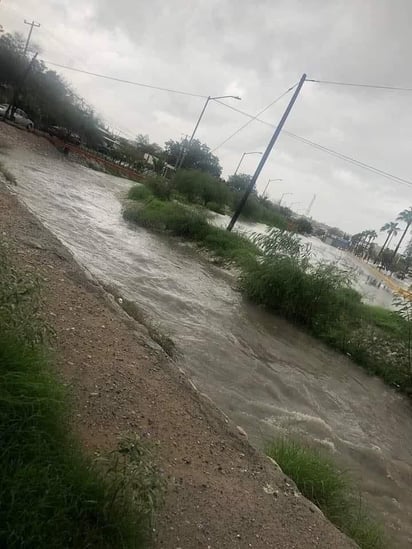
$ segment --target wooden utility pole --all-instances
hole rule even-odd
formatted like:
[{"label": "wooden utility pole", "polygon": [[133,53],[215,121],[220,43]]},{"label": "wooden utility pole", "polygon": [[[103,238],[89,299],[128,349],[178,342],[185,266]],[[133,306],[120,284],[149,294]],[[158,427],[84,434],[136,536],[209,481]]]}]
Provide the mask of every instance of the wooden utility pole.
[{"label": "wooden utility pole", "polygon": [[273,147],[276,142],[292,108],[297,98],[306,79],[306,74],[303,74],[289,103],[262,157],[253,176],[249,185],[239,203],[227,228],[228,231],[231,231],[237,220],[249,196],[252,191],[261,172]]},{"label": "wooden utility pole", "polygon": [[33,30],[34,27],[38,27],[37,28],[41,26],[40,23],[35,22],[34,20],[31,22],[24,20],[24,23],[30,26],[30,29],[27,38],[23,54],[26,55],[31,37]]}]

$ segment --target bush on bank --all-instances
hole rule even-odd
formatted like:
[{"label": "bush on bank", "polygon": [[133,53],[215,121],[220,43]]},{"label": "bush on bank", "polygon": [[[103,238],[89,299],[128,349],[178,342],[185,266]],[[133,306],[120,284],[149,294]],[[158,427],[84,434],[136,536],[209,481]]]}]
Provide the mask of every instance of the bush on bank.
[{"label": "bush on bank", "polygon": [[242,235],[211,226],[208,222],[205,212],[190,206],[174,202],[164,202],[156,199],[152,199],[143,204],[128,204],[123,213],[125,219],[147,228],[163,231],[167,231],[172,235],[186,238],[194,242],[212,252],[221,259],[232,261],[239,263],[249,256],[257,253],[256,246]]},{"label": "bush on bank", "polygon": [[293,480],[301,493],[319,507],[328,519],[358,544],[361,549],[383,549],[388,546],[382,528],[368,514],[355,491],[352,482],[347,473],[341,471],[329,455],[292,439],[280,438],[269,443],[266,448],[266,454],[278,463],[284,473]]},{"label": "bush on bank", "polygon": [[257,257],[251,257],[243,265],[240,282],[244,294],[251,300],[304,327],[315,336],[325,341],[332,347],[349,356],[369,372],[378,375],[388,383],[407,393],[412,389],[412,371],[410,341],[411,322],[403,318],[397,313],[362,303],[360,294],[350,286],[351,273],[343,271],[331,263],[314,263],[310,257],[310,250],[301,244],[297,236],[289,233],[273,230],[264,235],[257,235],[254,241],[262,253]]},{"label": "bush on bank", "polygon": [[124,440],[118,450],[96,462],[85,456],[70,431],[68,406],[66,396],[52,369],[43,343],[48,331],[40,318],[38,286],[35,280],[15,270],[6,258],[7,250],[0,245],[0,546],[10,548],[27,548],[50,547],[62,549],[84,547],[100,549],[137,548],[147,546],[154,508],[161,491],[161,484],[151,460],[150,450],[142,445],[139,440]]}]

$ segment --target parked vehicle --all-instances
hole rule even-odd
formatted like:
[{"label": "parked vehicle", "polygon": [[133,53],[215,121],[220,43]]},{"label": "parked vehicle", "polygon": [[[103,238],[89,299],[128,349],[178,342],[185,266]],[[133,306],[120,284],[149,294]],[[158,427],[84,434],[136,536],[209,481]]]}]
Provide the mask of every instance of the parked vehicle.
[{"label": "parked vehicle", "polygon": [[64,127],[56,126],[51,126],[47,129],[50,136],[55,136],[64,141],[69,142],[76,145],[80,145],[81,139],[79,135],[75,133]]},{"label": "parked vehicle", "polygon": [[[17,124],[23,126],[28,129],[33,129],[34,123],[22,109],[18,108],[15,111],[13,116],[9,113],[7,118]],[[4,116],[10,106],[7,104],[0,104],[0,119]]]}]

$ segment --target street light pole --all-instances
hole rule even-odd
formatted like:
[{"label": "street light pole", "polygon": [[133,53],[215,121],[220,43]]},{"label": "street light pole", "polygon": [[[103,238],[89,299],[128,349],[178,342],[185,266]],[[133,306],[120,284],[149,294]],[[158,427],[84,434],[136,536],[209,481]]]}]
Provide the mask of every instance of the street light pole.
[{"label": "street light pole", "polygon": [[292,195],[294,194],[290,192],[286,192],[282,194],[280,199],[278,205],[281,206],[282,201],[284,197],[284,196],[288,195]]},{"label": "street light pole", "polygon": [[244,152],[242,155],[240,160],[234,173],[234,175],[237,175],[237,173],[243,160],[246,155],[253,154],[257,154],[261,155],[264,153],[260,152],[256,152],[255,151],[251,152]]},{"label": "street light pole", "polygon": [[230,98],[241,100],[238,96],[227,95],[225,96],[218,96],[214,97],[208,96],[203,107],[199,117],[194,128],[191,136],[187,145],[184,149],[181,155],[179,160],[176,165],[176,169],[180,169],[182,165],[186,155],[187,151],[190,147],[203,116],[208,105],[211,100]]},{"label": "street light pole", "polygon": [[262,194],[262,197],[265,197],[268,187],[270,183],[270,182],[277,181],[283,181],[283,179],[279,178],[275,179],[269,179]]},{"label": "street light pole", "polygon": [[251,180],[233,215],[227,228],[228,232],[232,230],[249,196],[252,191],[261,172],[268,158],[271,151],[277,140],[297,98],[306,79],[306,74],[303,74],[283,115],[272,136]]}]

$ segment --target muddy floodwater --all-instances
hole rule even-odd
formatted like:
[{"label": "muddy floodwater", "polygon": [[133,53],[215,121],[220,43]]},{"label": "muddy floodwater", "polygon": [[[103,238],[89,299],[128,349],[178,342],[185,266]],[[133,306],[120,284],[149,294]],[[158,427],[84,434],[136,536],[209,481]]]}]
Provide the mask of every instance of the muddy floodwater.
[{"label": "muddy floodwater", "polygon": [[[412,409],[408,401],[377,379],[366,375],[362,369],[287,323],[244,301],[235,288],[234,278],[201,258],[190,246],[127,224],[121,217],[121,201],[131,184],[125,180],[96,172],[71,162],[49,147],[39,148],[12,143],[1,155],[1,159],[17,179],[16,193],[39,218],[71,251],[79,262],[103,283],[113,286],[126,298],[132,300],[175,341],[180,355],[179,363],[200,390],[207,395],[231,418],[246,431],[252,444],[261,448],[268,437],[292,431],[332,450],[337,460],[353,474],[370,507],[376,509],[390,532],[393,547],[406,548],[412,546]],[[386,290],[373,288],[362,275],[359,284],[369,300],[386,306],[392,298]],[[315,251],[345,264],[352,261],[347,255],[315,241]]]}]

